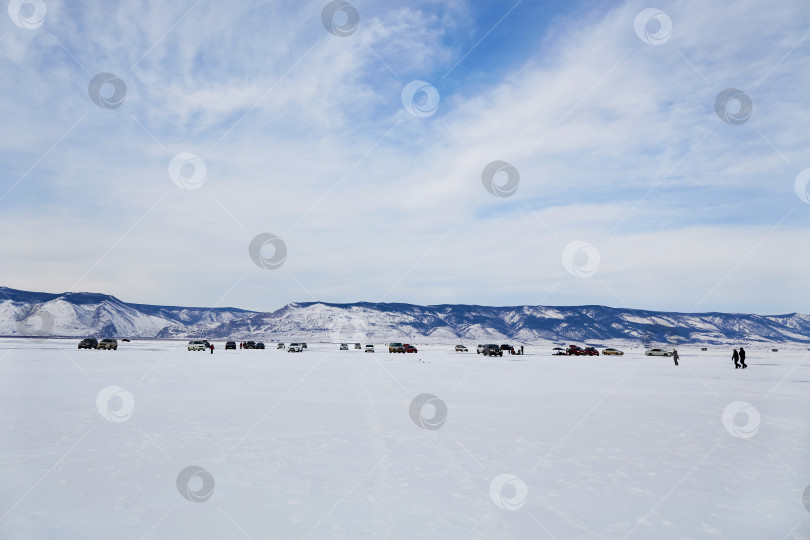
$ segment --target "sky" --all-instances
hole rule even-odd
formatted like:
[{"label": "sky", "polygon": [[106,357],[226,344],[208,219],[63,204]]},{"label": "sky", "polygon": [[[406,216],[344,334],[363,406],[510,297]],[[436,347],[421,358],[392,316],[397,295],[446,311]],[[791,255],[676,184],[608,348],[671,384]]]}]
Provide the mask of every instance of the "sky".
[{"label": "sky", "polygon": [[107,293],[129,302],[274,310],[290,302],[403,302],[421,304],[546,305],[602,305],[683,312],[810,313],[810,219],[810,93],[810,13],[805,0],[558,1],[470,2],[460,0],[240,2],[236,5],[215,0],[79,2],[11,0],[0,19],[0,286],[44,292],[87,291]]}]

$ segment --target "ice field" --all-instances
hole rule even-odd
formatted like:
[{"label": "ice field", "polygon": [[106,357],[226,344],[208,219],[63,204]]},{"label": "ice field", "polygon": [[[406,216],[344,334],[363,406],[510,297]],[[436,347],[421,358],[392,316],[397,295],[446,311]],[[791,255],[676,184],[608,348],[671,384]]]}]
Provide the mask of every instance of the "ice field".
[{"label": "ice field", "polygon": [[380,342],[374,354],[313,343],[300,355],[274,349],[224,351],[224,342],[217,342],[214,354],[187,351],[185,342],[120,342],[118,351],[76,350],[77,340],[1,339],[0,348],[0,539],[175,539],[434,538],[439,539],[706,538],[763,539],[810,538],[810,392],[810,350],[749,348],[747,370],[735,370],[727,348],[682,348],[679,368],[669,358],[645,357],[637,347],[622,357],[552,357],[548,347],[527,347],[525,355],[488,359],[474,353],[454,353],[452,345],[421,347],[418,354],[388,354]]}]

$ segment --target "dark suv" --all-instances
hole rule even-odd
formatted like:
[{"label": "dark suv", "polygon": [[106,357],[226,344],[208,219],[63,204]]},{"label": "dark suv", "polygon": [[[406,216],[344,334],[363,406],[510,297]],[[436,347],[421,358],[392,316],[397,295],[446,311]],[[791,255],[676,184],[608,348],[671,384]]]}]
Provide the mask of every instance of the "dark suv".
[{"label": "dark suv", "polygon": [[231,349],[236,350],[236,343],[232,341],[228,341],[225,346],[225,350],[227,350]]},{"label": "dark suv", "polygon": [[98,349],[98,340],[95,338],[84,338],[78,345],[78,349]]},{"label": "dark suv", "polygon": [[246,341],[244,347],[246,349],[255,349],[256,347],[256,343],[253,341]]},{"label": "dark suv", "polygon": [[501,350],[501,347],[496,344],[485,344],[483,347],[482,354],[485,356],[503,356],[503,350]]}]

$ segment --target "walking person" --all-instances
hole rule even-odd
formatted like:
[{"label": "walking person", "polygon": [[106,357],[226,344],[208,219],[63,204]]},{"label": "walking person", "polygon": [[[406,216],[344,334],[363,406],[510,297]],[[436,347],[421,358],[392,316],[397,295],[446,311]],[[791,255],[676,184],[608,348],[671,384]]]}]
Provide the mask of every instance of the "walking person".
[{"label": "walking person", "polygon": [[739,359],[739,355],[737,349],[734,349],[733,352],[732,358],[734,362],[735,366],[735,370],[740,368]]},{"label": "walking person", "polygon": [[746,353],[743,347],[740,347],[739,352],[739,356],[741,367],[743,369],[747,368],[747,364],[745,363]]},{"label": "walking person", "polygon": [[674,365],[677,366],[679,365],[679,355],[677,351],[678,350],[673,350],[673,353]]},{"label": "walking person", "polygon": [[210,354],[213,354],[214,350],[214,346],[212,342],[210,345]]},{"label": "walking person", "polygon": [[524,346],[522,344],[520,347],[520,355],[523,355],[524,350]]}]

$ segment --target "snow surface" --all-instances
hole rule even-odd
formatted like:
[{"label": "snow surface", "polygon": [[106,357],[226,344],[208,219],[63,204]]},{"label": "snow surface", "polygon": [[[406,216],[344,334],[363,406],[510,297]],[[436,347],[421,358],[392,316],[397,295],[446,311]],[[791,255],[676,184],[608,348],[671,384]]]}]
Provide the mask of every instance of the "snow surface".
[{"label": "snow surface", "polygon": [[[140,341],[120,344],[118,351],[76,350],[77,340],[13,339],[0,339],[0,539],[17,539],[434,538],[610,538],[810,538],[810,513],[801,499],[810,481],[810,359],[807,349],[749,349],[747,370],[733,370],[728,349],[681,349],[681,366],[675,367],[670,358],[644,357],[638,348],[621,357],[552,357],[549,348],[527,348],[527,355],[485,358],[474,353],[454,353],[451,345],[420,347],[419,354],[391,355],[386,352],[338,351],[336,345],[312,344],[300,355],[274,349],[225,351],[221,341],[213,354],[186,351],[184,342]],[[420,428],[442,405],[434,401],[412,419],[409,409],[414,398],[424,393],[436,395],[447,407],[446,422],[434,430]],[[194,494],[213,484],[213,492],[202,503],[185,499],[177,486],[179,474],[190,465],[203,468],[185,484]],[[736,416],[723,413],[737,401],[751,405]]]}]

